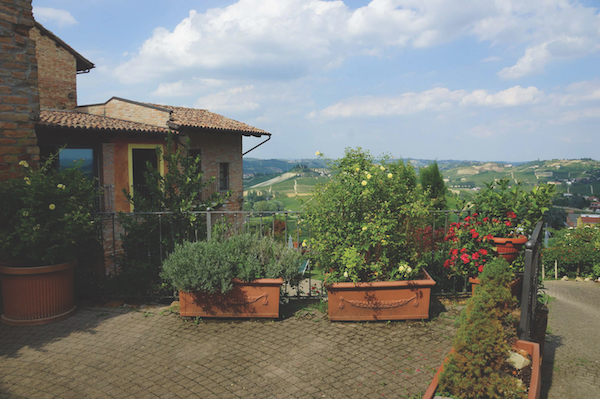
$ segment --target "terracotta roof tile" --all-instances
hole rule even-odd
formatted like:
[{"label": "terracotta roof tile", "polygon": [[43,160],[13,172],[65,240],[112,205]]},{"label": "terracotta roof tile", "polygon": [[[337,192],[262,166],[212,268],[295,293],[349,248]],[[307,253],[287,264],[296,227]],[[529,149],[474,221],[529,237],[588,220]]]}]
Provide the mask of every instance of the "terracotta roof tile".
[{"label": "terracotta roof tile", "polygon": [[40,112],[40,120],[36,123],[39,125],[78,129],[118,131],[144,132],[161,133],[167,133],[168,129],[146,124],[128,121],[72,111],[64,111],[44,110]]},{"label": "terracotta roof tile", "polygon": [[269,135],[271,134],[261,129],[256,128],[241,122],[201,109],[190,108],[156,104],[144,103],[151,106],[163,108],[172,111],[171,118],[171,122],[181,126],[214,129],[239,131],[253,135]]}]

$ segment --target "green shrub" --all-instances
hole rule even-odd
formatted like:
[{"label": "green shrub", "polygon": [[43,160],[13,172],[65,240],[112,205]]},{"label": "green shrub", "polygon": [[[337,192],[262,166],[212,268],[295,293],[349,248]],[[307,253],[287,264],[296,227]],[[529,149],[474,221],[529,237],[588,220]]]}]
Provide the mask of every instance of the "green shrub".
[{"label": "green shrub", "polygon": [[[397,278],[408,280],[420,276],[419,269],[425,263],[419,250],[421,238],[413,233],[427,224],[429,202],[418,185],[415,172],[412,166],[401,161],[393,162],[386,156],[378,164],[371,153],[358,149],[346,149],[345,156],[329,165],[334,177],[326,183],[315,185],[311,197],[304,204],[306,212],[305,219],[310,227],[311,237],[310,241],[311,255],[316,264],[327,273],[326,282],[350,281],[354,282],[387,281]],[[410,273],[400,273],[399,267],[409,264]]]},{"label": "green shrub", "polygon": [[589,276],[600,277],[600,229],[595,227],[582,226],[574,229],[565,229],[553,231],[553,237],[550,239],[548,247],[543,250],[542,257],[545,266],[552,269],[556,260],[559,275],[566,275],[570,277],[583,276]]},{"label": "green shrub", "polygon": [[516,332],[510,314],[516,304],[508,286],[512,277],[508,263],[502,258],[497,258],[488,264],[480,276],[481,282],[473,297],[468,300],[467,305],[460,318],[460,327],[453,341],[454,353],[449,356],[449,360],[445,365],[444,372],[440,375],[439,391],[457,398],[526,398],[525,393],[518,385],[518,381],[508,373],[507,359],[509,355],[510,345],[516,338]]},{"label": "green shrub", "polygon": [[275,241],[270,237],[261,237],[246,233],[233,236],[227,239],[195,242],[186,242],[181,245],[177,245],[173,253],[164,261],[161,276],[172,284],[176,289],[189,292],[195,290],[211,293],[219,292],[225,293],[232,289],[231,278],[237,278],[243,281],[251,281],[261,278],[282,278],[291,283],[295,282],[298,278],[299,268],[302,258],[299,252]]}]

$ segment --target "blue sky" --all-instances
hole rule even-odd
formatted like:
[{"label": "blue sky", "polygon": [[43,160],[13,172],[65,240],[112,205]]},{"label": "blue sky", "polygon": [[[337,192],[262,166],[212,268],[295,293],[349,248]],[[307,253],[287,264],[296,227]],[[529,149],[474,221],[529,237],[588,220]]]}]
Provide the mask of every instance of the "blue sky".
[{"label": "blue sky", "polygon": [[[115,96],[146,102],[203,108],[272,132],[272,140],[247,155],[262,158],[313,158],[317,150],[329,157],[340,157],[346,147],[362,147],[377,155],[385,153],[404,158],[516,161],[562,158],[600,158],[600,1],[464,0],[460,2],[441,0],[356,0],[334,1],[310,0],[202,0],[138,1],[124,0],[33,0],[35,18],[96,65],[96,69],[78,77],[78,104],[101,103]],[[259,143],[259,139],[243,139],[246,150]]]}]

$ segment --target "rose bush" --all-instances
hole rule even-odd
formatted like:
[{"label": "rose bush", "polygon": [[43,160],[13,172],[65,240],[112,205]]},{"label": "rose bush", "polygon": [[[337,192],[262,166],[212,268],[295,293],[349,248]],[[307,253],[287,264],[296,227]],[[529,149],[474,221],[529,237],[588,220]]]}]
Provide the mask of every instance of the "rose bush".
[{"label": "rose bush", "polygon": [[19,163],[24,177],[0,182],[0,259],[16,263],[25,266],[36,266],[58,264],[74,259],[80,243],[94,236],[98,227],[94,207],[98,194],[89,178],[77,167],[58,170],[53,169],[53,156],[37,168],[33,168],[25,160]]},{"label": "rose bush", "polygon": [[401,161],[391,162],[389,157],[384,157],[379,164],[369,153],[359,149],[346,149],[344,157],[330,164],[332,178],[329,182],[315,186],[312,197],[304,203],[306,213],[304,222],[310,226],[311,236],[310,244],[313,261],[326,272],[326,282],[352,281],[357,282],[398,280],[412,279],[420,274],[420,268],[424,263],[419,248],[419,237],[412,232],[425,226],[429,209],[428,202],[417,183],[416,175],[412,166]]}]

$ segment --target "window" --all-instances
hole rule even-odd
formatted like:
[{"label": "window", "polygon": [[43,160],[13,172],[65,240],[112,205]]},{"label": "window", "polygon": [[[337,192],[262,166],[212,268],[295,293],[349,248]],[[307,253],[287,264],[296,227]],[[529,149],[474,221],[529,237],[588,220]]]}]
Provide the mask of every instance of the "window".
[{"label": "window", "polygon": [[221,191],[225,191],[229,190],[229,163],[220,163],[219,174],[219,190]]},{"label": "window", "polygon": [[61,150],[54,146],[40,146],[40,156],[43,162],[44,161],[58,152],[58,155],[54,158],[53,165],[56,169],[63,169],[76,166],[80,166],[84,174],[90,178],[98,177],[96,159],[93,148],[64,148]]},{"label": "window", "polygon": [[[148,162],[151,168],[157,169],[161,175],[164,175],[164,164],[161,156],[160,160],[155,148],[162,146],[158,144],[132,144],[128,144],[129,191],[134,195],[141,195],[149,198],[149,193],[145,181],[144,174],[148,169]],[[130,204],[130,211],[133,211],[133,204]]]}]

